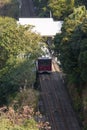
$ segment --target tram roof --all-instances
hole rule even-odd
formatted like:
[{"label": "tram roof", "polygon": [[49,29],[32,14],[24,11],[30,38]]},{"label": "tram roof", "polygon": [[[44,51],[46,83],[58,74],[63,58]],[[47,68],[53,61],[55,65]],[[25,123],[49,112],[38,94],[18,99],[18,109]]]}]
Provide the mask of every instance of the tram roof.
[{"label": "tram roof", "polygon": [[51,36],[55,36],[57,32],[58,33],[61,33],[61,29],[63,22],[64,21],[54,21],[53,18],[19,18],[19,19],[18,23],[22,25],[31,25],[35,27],[31,30],[33,31],[40,34],[42,36],[49,36],[47,37]]},{"label": "tram roof", "polygon": [[41,56],[43,57],[38,57],[38,60],[52,60],[52,57],[46,56],[48,57],[45,56]]}]

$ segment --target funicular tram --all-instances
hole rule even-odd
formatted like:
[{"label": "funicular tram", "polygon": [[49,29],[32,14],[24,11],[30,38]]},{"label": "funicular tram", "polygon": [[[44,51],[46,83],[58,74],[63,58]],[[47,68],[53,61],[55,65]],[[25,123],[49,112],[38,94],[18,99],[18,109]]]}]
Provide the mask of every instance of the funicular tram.
[{"label": "funicular tram", "polygon": [[48,72],[49,74],[52,70],[52,58],[50,57],[51,58],[47,57],[40,57],[39,59],[38,57],[37,64],[37,69],[38,73]]},{"label": "funicular tram", "polygon": [[51,58],[50,53],[48,49],[46,48],[44,49],[46,54],[44,56],[38,57],[37,61],[36,62],[36,68],[38,73],[43,73],[44,72],[51,73],[52,71],[52,56]]}]

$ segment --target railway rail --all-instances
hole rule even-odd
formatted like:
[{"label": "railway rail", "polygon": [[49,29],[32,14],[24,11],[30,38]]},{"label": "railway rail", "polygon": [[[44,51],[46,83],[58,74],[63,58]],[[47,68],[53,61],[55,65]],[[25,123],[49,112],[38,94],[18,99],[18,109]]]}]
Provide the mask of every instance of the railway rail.
[{"label": "railway rail", "polygon": [[20,17],[27,18],[31,17],[35,17],[34,6],[33,5],[33,1],[31,0],[19,0],[20,2],[20,7],[19,11],[20,9],[19,16]]},{"label": "railway rail", "polygon": [[[41,89],[41,97],[43,101],[45,109],[46,116],[51,126],[51,130],[81,130],[79,123],[76,117],[75,113],[73,109],[69,98],[65,87],[64,85],[64,81],[62,77],[62,74],[57,65],[53,60],[53,66],[52,64],[53,72],[50,74],[39,74],[39,78]],[[35,17],[34,8],[32,0],[18,0],[21,1],[20,6],[20,17]]]},{"label": "railway rail", "polygon": [[72,107],[71,102],[67,93],[66,89],[64,85],[63,80],[61,76],[61,73],[55,62],[53,62],[53,72],[50,74],[39,74],[39,77],[41,89],[41,94],[43,102],[45,109],[46,115],[51,126],[51,130],[81,130],[78,120],[74,111]]}]

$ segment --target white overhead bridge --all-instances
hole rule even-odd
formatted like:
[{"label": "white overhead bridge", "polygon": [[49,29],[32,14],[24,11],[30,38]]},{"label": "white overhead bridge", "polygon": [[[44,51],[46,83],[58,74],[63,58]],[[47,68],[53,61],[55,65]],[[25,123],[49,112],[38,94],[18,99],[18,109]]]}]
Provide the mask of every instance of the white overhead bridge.
[{"label": "white overhead bridge", "polygon": [[56,35],[57,33],[61,33],[61,29],[63,22],[64,21],[54,21],[53,18],[19,18],[19,19],[18,23],[22,25],[31,25],[35,27],[31,29],[33,30],[31,31],[33,31],[41,35],[42,36],[52,37]]}]

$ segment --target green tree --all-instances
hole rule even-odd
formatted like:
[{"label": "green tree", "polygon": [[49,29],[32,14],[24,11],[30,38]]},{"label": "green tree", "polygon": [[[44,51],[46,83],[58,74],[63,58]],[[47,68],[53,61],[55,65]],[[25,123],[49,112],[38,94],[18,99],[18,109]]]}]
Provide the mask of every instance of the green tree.
[{"label": "green tree", "polygon": [[87,4],[86,0],[81,0],[83,1],[79,0],[54,0],[56,1],[52,0],[43,0],[45,1],[41,0],[34,0],[34,4],[36,8],[35,7],[37,15],[40,17],[49,17],[50,11],[52,12],[52,15],[54,19],[59,20],[63,20],[69,15],[73,12],[73,8],[76,7],[82,6],[83,5],[84,7],[84,4],[87,8]]},{"label": "green tree", "polygon": [[14,19],[6,17],[2,18],[1,16],[0,21],[0,95],[1,101],[0,103],[5,101],[9,94],[13,93],[18,90],[19,90],[20,87],[24,87],[24,86],[28,87],[32,85],[34,83],[35,79],[35,61],[37,58],[41,53],[41,47],[40,42],[42,41],[40,36],[36,34],[31,31],[32,26],[22,26],[18,24],[17,23]]},{"label": "green tree", "polygon": [[[61,63],[61,65],[65,73],[68,74],[69,77],[72,82],[77,83],[83,82],[83,78],[82,77],[83,73],[81,67],[83,66],[86,65],[86,52],[84,52],[84,65],[83,65],[83,61],[81,62],[80,62],[82,58],[83,54],[81,50],[83,46],[84,49],[86,45],[86,35],[85,37],[86,33],[83,37],[83,32],[81,31],[82,25],[84,25],[84,30],[86,30],[86,24],[87,23],[83,24],[85,20],[86,22],[87,15],[86,10],[84,6],[81,6],[81,7],[74,9],[74,10],[73,14],[69,15],[69,17],[64,20],[64,23],[62,29],[62,34],[58,35],[55,37],[55,41],[54,41],[56,46],[54,46],[59,48],[56,48],[56,52],[58,53],[58,58],[60,59]],[[84,72],[86,71],[83,68]]]},{"label": "green tree", "polygon": [[85,0],[75,0],[75,4],[76,6],[80,6],[85,5],[87,9],[87,1]]},{"label": "green tree", "polygon": [[55,19],[61,19],[62,20],[66,17],[72,12],[74,5],[74,0],[59,0],[53,1],[55,0],[49,0],[49,5],[48,5],[51,10],[52,10],[53,16]]},{"label": "green tree", "polygon": [[[81,80],[86,83],[87,81],[87,66],[86,68],[87,64],[87,17],[79,27],[78,25],[78,27],[75,31],[72,38],[73,38],[73,42],[71,43],[75,43],[76,40],[77,42],[78,47],[79,45],[78,50],[80,50],[75,53],[78,54],[77,57],[78,55],[77,60],[78,58],[78,64],[80,75]],[[75,46],[74,44],[75,48],[75,49],[72,51],[75,52],[74,50],[76,50],[76,44]]]},{"label": "green tree", "polygon": [[18,19],[19,15],[19,5],[18,0],[3,0],[5,1],[1,0],[0,1],[0,16],[7,16],[12,17]]},{"label": "green tree", "polygon": [[45,1],[41,0],[33,0],[33,1],[35,8],[35,12],[38,17],[49,17],[50,13],[50,11],[48,5],[48,0],[43,0]]}]

